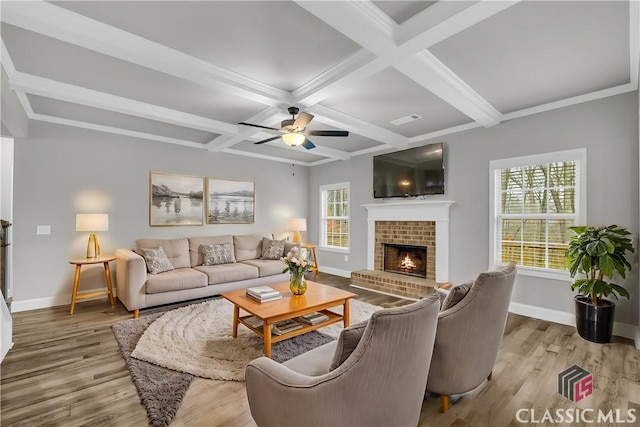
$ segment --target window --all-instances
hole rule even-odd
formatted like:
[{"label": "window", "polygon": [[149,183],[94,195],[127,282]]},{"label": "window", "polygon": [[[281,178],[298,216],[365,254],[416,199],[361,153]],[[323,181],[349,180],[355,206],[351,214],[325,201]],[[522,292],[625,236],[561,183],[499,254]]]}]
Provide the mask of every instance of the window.
[{"label": "window", "polygon": [[492,264],[501,264],[511,262],[518,264],[520,273],[558,279],[568,279],[568,274],[564,269],[565,251],[571,237],[569,227],[576,225],[584,225],[586,220],[586,149],[566,151],[499,160],[490,162],[491,216]]},{"label": "window", "polygon": [[331,249],[339,251],[348,251],[349,247],[349,183],[336,184],[320,186],[320,195],[321,199],[320,204],[321,209],[320,216],[320,245],[326,249]]}]

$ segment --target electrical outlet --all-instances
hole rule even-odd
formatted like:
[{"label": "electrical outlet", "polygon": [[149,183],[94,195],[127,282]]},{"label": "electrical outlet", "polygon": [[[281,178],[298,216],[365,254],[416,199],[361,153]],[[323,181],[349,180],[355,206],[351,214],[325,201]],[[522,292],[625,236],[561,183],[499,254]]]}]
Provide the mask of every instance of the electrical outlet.
[{"label": "electrical outlet", "polygon": [[36,230],[36,234],[39,235],[50,235],[51,233],[51,226],[49,225],[38,225]]},{"label": "electrical outlet", "polygon": [[349,257],[346,253],[344,256],[344,261],[347,262],[349,261]]}]

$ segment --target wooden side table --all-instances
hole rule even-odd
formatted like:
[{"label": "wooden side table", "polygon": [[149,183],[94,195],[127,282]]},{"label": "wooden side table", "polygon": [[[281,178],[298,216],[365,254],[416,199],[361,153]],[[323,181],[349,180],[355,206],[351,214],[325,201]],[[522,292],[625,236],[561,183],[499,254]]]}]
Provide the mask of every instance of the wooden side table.
[{"label": "wooden side table", "polygon": [[313,267],[308,271],[313,271],[315,275],[314,278],[317,278],[319,271],[319,265],[316,250],[316,244],[308,243],[304,243],[306,244],[301,244],[301,248],[309,249],[311,251],[315,267]]},{"label": "wooden side table", "polygon": [[[108,295],[112,307],[115,307],[115,302],[113,294],[109,263],[110,262],[116,259],[115,255],[105,255],[94,258],[82,258],[70,259],[68,263],[75,265],[75,271],[72,295],[70,313],[73,316],[76,300],[90,298],[101,295]],[[84,265],[98,264],[102,263],[104,267],[107,290],[83,293],[84,294],[78,294],[78,290],[81,268]]]}]

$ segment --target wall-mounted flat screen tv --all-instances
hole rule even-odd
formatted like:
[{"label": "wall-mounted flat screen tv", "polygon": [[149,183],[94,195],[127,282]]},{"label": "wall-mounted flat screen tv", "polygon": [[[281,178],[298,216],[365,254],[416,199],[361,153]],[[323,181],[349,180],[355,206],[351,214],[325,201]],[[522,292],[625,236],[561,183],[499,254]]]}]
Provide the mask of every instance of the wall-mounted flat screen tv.
[{"label": "wall-mounted flat screen tv", "polygon": [[437,143],[381,155],[374,156],[373,160],[374,186],[374,198],[408,197],[438,194],[444,194],[444,186],[443,143]]}]

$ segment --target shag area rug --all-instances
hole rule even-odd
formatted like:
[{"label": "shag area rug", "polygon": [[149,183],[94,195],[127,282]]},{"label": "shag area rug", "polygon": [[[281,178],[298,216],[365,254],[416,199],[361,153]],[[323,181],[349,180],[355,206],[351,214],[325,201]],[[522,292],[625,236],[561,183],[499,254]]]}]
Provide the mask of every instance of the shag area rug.
[{"label": "shag area rug", "polygon": [[[250,361],[262,355],[263,343],[261,338],[243,326],[239,325],[237,338],[231,337],[231,329],[233,305],[223,298],[172,310],[168,312],[118,322],[112,325],[112,329],[152,426],[167,426],[175,415],[194,376],[220,380],[244,381],[244,369]],[[337,323],[272,345],[272,360],[283,362],[336,338],[342,329],[342,323]],[[353,299],[350,305],[351,324],[370,318],[371,314],[382,308]],[[331,309],[337,312],[341,311],[342,306]]]}]

